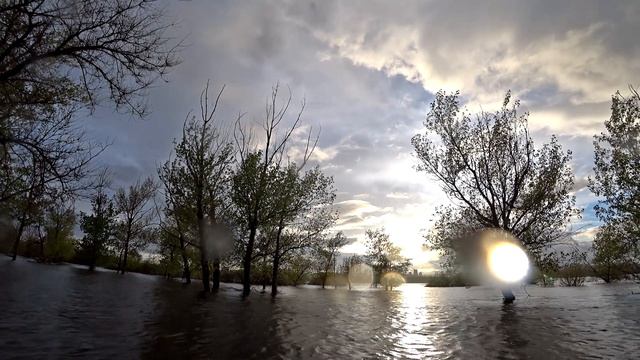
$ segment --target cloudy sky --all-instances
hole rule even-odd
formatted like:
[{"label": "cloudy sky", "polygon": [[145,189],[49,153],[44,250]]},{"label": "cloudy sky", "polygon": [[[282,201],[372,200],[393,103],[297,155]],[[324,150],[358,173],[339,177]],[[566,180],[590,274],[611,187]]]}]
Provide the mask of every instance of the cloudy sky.
[{"label": "cloudy sky", "polygon": [[588,240],[597,224],[591,210],[595,200],[585,187],[593,159],[592,136],[600,131],[609,112],[610,96],[617,90],[626,91],[629,84],[640,85],[640,40],[640,4],[631,2],[580,1],[506,1],[502,2],[450,1],[229,1],[166,1],[169,17],[179,22],[176,37],[187,36],[182,63],[168,76],[168,83],[158,83],[148,96],[151,114],[146,120],[133,119],[101,109],[88,122],[90,135],[114,143],[98,160],[114,172],[116,185],[128,184],[140,176],[155,174],[155,168],[169,156],[173,138],[177,137],[187,111],[197,108],[199,92],[209,78],[214,87],[226,84],[220,117],[231,120],[239,112],[246,112],[247,121],[262,119],[265,100],[275,82],[290,86],[296,104],[304,98],[307,105],[303,119],[306,125],[322,130],[315,160],[333,177],[338,191],[337,206],[342,216],[336,227],[357,241],[344,250],[360,253],[365,229],[384,226],[395,243],[401,246],[417,267],[426,271],[437,263],[436,255],[422,251],[422,233],[429,228],[434,207],[447,201],[434,181],[416,170],[409,139],[420,130],[429,104],[437,90],[460,90],[470,111],[493,109],[509,88],[523,103],[522,109],[530,112],[530,126],[538,145],[556,133],[565,147],[574,151],[577,205],[585,210],[583,218],[572,225],[580,240]]}]

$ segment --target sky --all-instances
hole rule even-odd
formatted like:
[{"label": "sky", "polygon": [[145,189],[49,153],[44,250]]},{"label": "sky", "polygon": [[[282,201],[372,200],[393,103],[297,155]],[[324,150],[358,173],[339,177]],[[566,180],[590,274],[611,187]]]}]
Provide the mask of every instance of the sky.
[{"label": "sky", "polygon": [[157,166],[167,159],[188,111],[197,109],[200,92],[208,79],[214,89],[226,85],[218,117],[232,122],[240,111],[247,122],[262,120],[265,102],[276,82],[292,90],[294,109],[305,99],[304,127],[321,133],[313,161],[334,178],[338,192],[335,205],[341,216],[335,227],[354,241],[342,251],[363,252],[364,230],[382,227],[421,272],[437,269],[438,255],[423,249],[423,234],[430,228],[435,208],[449,202],[435,181],[417,170],[410,139],[421,130],[428,106],[437,90],[459,91],[470,112],[495,109],[509,88],[522,103],[521,110],[530,112],[529,125],[538,146],[557,134],[564,148],[573,151],[576,205],[585,210],[581,219],[574,219],[570,228],[580,242],[592,239],[598,224],[592,209],[597,199],[585,188],[593,163],[593,135],[599,133],[609,115],[611,96],[618,90],[628,94],[628,85],[640,85],[640,40],[640,3],[617,1],[401,1],[189,1],[165,0],[168,19],[178,24],[171,34],[185,40],[181,64],[148,92],[150,115],[143,120],[112,112],[108,106],[101,107],[86,120],[88,136],[113,144],[96,161],[112,170],[115,186],[128,185],[141,176],[155,175]]}]

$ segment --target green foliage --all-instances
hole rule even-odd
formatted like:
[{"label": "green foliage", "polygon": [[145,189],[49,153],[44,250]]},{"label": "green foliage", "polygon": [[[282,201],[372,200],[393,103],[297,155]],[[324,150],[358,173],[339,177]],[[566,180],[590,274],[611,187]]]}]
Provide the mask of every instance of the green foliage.
[{"label": "green foliage", "polygon": [[597,261],[606,263],[625,260],[635,265],[629,271],[636,274],[640,269],[637,265],[640,261],[640,124],[640,95],[631,87],[632,96],[624,97],[618,92],[612,97],[611,116],[605,123],[605,131],[594,137],[595,156],[594,177],[589,179],[589,187],[594,194],[603,198],[595,208],[597,214],[605,224],[602,234],[594,245],[596,252],[600,254]]},{"label": "green foliage", "polygon": [[382,277],[385,273],[390,272],[406,273],[411,265],[410,261],[400,255],[400,248],[394,245],[391,241],[388,234],[385,233],[384,228],[372,230],[366,230],[366,240],[365,245],[367,249],[366,259],[369,264],[374,270],[374,285],[379,284]]},{"label": "green foliage", "polygon": [[615,225],[610,224],[602,227],[595,237],[592,246],[594,253],[593,266],[595,274],[607,283],[618,280],[622,277],[625,264],[628,260],[629,248],[629,242],[624,240],[624,235],[619,232]]},{"label": "green foliage", "polygon": [[84,237],[78,242],[78,253],[80,260],[88,265],[92,269],[94,269],[99,259],[106,254],[107,248],[112,242],[112,236],[115,230],[115,209],[112,201],[106,192],[107,183],[105,178],[103,177],[91,199],[92,213],[90,214],[81,213],[80,218],[80,228],[84,233]]},{"label": "green foliage", "polygon": [[73,234],[76,221],[75,210],[72,204],[56,203],[48,208],[45,213],[43,225],[45,235],[44,254],[44,259],[55,262],[68,261],[75,255],[75,242],[73,238]]},{"label": "green foliage", "polygon": [[571,152],[564,153],[555,136],[551,137],[550,142],[536,149],[530,136],[527,123],[528,114],[518,114],[519,101],[512,101],[510,92],[506,94],[502,108],[494,113],[483,112],[474,117],[460,107],[459,93],[449,94],[438,92],[424,123],[426,133],[413,136],[412,143],[420,162],[419,168],[438,180],[443,190],[455,202],[452,206],[438,209],[434,229],[426,236],[427,246],[441,252],[448,260],[449,265],[456,265],[455,255],[461,242],[470,232],[484,228],[499,228],[510,232],[524,244],[532,254],[539,253],[549,244],[563,235],[563,231],[570,218],[580,213],[573,207],[575,201],[570,192],[573,185],[573,175],[570,166]]}]

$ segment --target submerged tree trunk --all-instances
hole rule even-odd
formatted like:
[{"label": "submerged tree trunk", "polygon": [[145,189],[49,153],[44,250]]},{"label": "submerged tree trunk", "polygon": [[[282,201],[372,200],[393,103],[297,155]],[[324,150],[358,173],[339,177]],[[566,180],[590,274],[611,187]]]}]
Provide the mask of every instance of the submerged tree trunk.
[{"label": "submerged tree trunk", "polygon": [[191,282],[191,277],[189,261],[188,257],[186,253],[186,246],[184,237],[181,233],[179,237],[180,243],[180,254],[182,259],[183,269],[182,277],[185,279],[185,284],[190,284]]},{"label": "submerged tree trunk", "polygon": [[220,272],[221,274],[220,267],[220,259],[216,257],[213,261],[213,268],[212,281],[213,285],[212,286],[212,290],[215,291],[219,290],[220,286]]},{"label": "submerged tree trunk", "polygon": [[281,235],[283,228],[283,223],[284,222],[280,221],[276,238],[276,246],[273,260],[272,285],[271,296],[276,296],[278,291],[277,287],[278,285],[278,277],[280,257],[280,241]]},{"label": "submerged tree trunk", "polygon": [[127,235],[123,251],[122,261],[120,271],[121,274],[124,274],[127,266],[128,254],[129,246],[130,238],[129,240],[129,235]]},{"label": "submerged tree trunk", "polygon": [[12,261],[15,261],[17,257],[20,242],[22,234],[24,230],[24,221],[21,221],[17,231],[16,237],[14,242],[13,247]]},{"label": "submerged tree trunk", "polygon": [[251,263],[253,250],[253,246],[255,241],[257,227],[253,224],[251,224],[249,239],[245,253],[243,261],[243,290],[242,294],[244,298],[250,295],[251,287],[250,281]]}]

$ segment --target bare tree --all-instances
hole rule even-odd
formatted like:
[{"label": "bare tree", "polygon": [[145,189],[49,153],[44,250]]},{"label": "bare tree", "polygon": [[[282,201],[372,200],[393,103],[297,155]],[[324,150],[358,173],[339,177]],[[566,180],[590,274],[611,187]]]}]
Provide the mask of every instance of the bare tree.
[{"label": "bare tree", "polygon": [[146,241],[145,234],[152,222],[155,214],[152,207],[149,206],[157,190],[157,186],[150,177],[141,182],[139,179],[127,190],[123,188],[118,189],[114,197],[115,209],[119,219],[116,226],[120,252],[119,259],[118,269],[123,275],[126,269],[128,256],[131,250],[141,247]]}]

